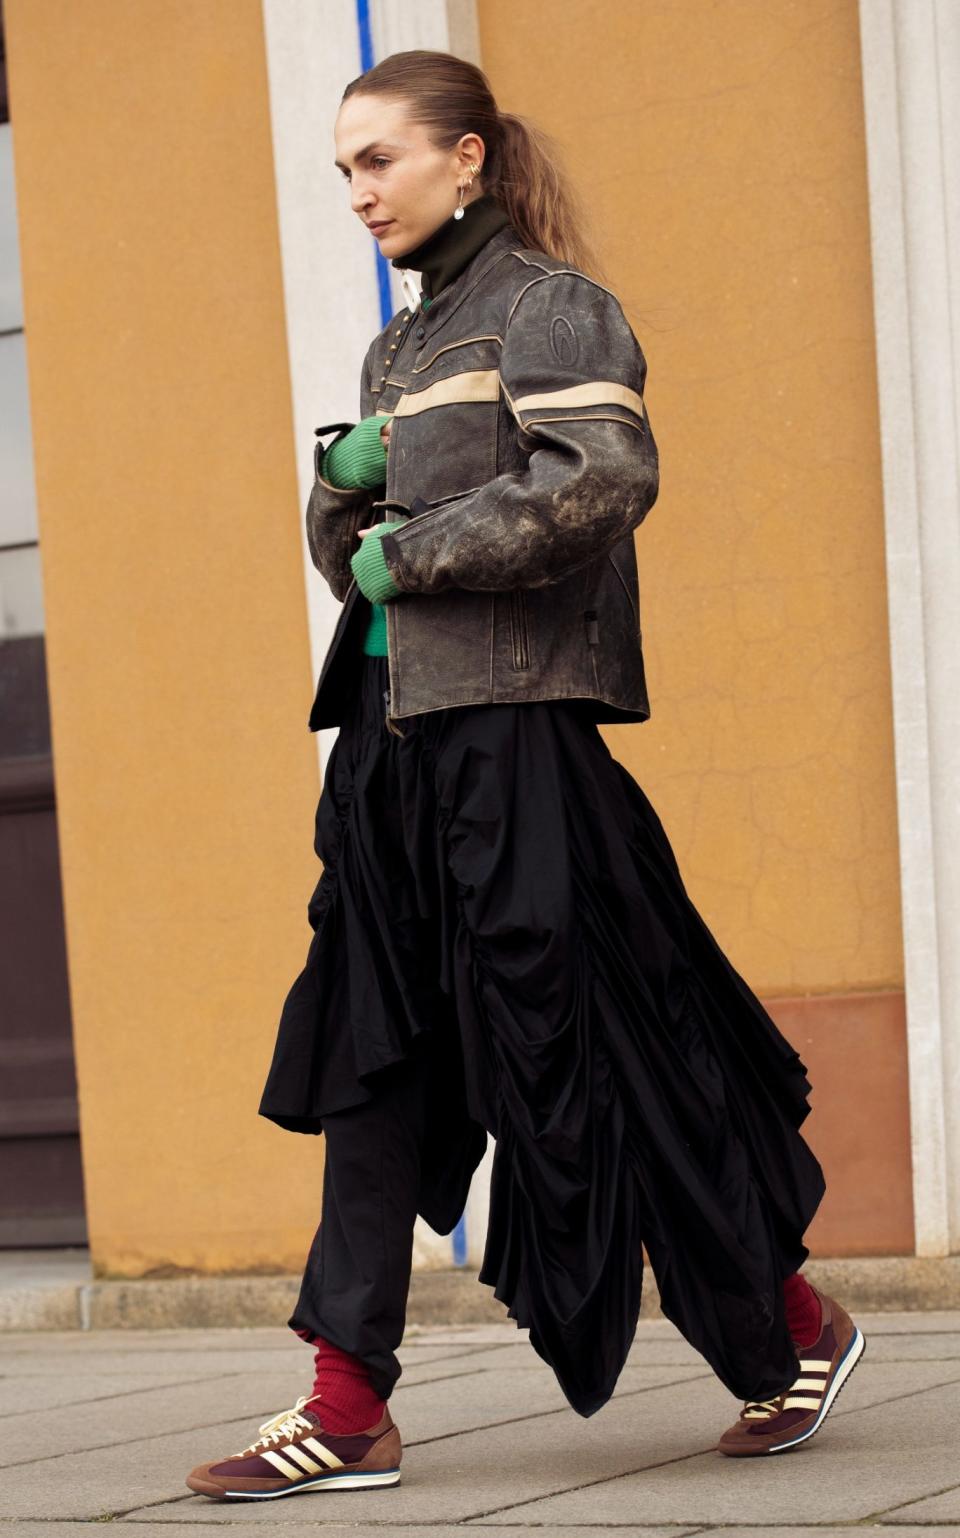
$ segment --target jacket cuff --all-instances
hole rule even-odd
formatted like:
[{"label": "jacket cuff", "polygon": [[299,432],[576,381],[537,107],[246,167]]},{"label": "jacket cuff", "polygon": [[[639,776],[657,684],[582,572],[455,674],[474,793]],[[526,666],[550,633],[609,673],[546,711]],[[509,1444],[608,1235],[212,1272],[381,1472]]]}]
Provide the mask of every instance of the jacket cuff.
[{"label": "jacket cuff", "polygon": [[323,457],[321,474],[338,489],[356,488],[373,489],[385,482],[387,455],[380,433],[388,418],[382,415],[365,418],[354,427],[351,432],[331,445]]},{"label": "jacket cuff", "polygon": [[383,523],[375,526],[363,539],[360,546],[351,557],[350,564],[360,590],[373,603],[381,603],[399,595],[401,590],[390,575],[381,546],[381,531],[402,527],[401,523]]}]

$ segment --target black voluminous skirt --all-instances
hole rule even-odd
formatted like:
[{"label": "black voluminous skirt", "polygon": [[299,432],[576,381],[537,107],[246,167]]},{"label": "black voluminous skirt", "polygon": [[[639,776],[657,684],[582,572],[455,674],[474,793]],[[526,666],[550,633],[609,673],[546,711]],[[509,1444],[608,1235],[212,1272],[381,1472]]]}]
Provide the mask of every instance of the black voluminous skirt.
[{"label": "black voluminous skirt", "polygon": [[569,1403],[582,1415],[594,1414],[612,1394],[638,1324],[645,1244],[666,1315],[740,1399],[770,1397],[798,1377],[799,1365],[786,1323],[781,1282],[808,1258],[802,1238],[826,1189],[821,1166],[798,1130],[809,1110],[806,1067],[714,939],[688,896],[663,826],[641,787],[611,754],[596,724],[577,701],[460,706],[402,719],[403,738],[386,730],[387,658],[363,656],[360,691],[329,756],[316,817],[315,848],[325,867],[307,908],[313,936],[304,968],[286,999],[259,1113],[290,1130],[317,1133],[326,1113],[373,1097],[379,1070],[425,1049],[440,1063],[419,1211],[438,1232],[449,1233],[459,1217],[488,1133],[495,1138],[488,1230],[480,1274],[555,1373]]}]

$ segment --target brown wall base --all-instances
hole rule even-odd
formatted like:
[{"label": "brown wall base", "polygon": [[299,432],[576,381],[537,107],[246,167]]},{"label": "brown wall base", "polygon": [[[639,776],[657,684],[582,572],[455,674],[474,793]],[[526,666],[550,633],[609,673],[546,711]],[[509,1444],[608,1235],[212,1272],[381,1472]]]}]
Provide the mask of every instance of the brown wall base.
[{"label": "brown wall base", "polygon": [[801,1130],[824,1168],[828,1190],[805,1238],[812,1256],[913,1255],[915,1248],[911,1163],[905,1001],[902,990],[766,1000],[764,1005],[805,1063],[812,1086],[811,1111]]}]

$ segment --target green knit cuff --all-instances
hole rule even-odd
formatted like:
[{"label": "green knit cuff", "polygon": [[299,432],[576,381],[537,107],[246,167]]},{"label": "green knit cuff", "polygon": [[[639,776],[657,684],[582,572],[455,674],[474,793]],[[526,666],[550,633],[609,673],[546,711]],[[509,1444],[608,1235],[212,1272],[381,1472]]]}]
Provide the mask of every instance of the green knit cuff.
[{"label": "green knit cuff", "polygon": [[395,584],[387,566],[381,546],[382,533],[404,526],[402,522],[385,522],[378,524],[363,538],[359,547],[351,557],[350,566],[362,593],[373,603],[381,603],[398,595],[402,590]]},{"label": "green knit cuff", "polygon": [[322,476],[338,489],[358,488],[374,489],[386,482],[387,451],[379,435],[389,417],[385,415],[364,418],[347,434],[332,445],[322,457],[321,471]]}]

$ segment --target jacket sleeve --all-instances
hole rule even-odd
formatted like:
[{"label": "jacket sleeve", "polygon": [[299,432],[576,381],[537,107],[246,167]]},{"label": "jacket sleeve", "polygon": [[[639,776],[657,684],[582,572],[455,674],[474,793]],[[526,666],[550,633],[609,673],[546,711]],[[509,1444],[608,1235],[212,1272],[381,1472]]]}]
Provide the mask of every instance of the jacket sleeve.
[{"label": "jacket sleeve", "polygon": [[[369,520],[372,504],[381,488],[338,488],[321,475],[321,465],[326,450],[354,429],[356,423],[334,423],[316,430],[317,438],[314,451],[314,479],[306,511],[306,530],[311,559],[326,580],[335,597],[342,602],[353,578],[350,559],[359,542],[356,531]],[[360,421],[374,413],[375,408],[370,386],[372,344],[361,368]],[[336,436],[324,445],[323,436],[334,431]]]},{"label": "jacket sleeve", "polygon": [[[383,537],[382,548],[390,573],[402,592],[433,593],[452,587],[495,591],[552,584],[606,552],[642,521],[659,493],[658,454],[643,401],[646,362],[616,296],[580,273],[556,272],[530,283],[516,302],[504,334],[499,383],[529,459],[523,471],[503,473],[481,487],[418,513],[399,530]],[[443,407],[438,412],[437,433],[443,433]]]}]

